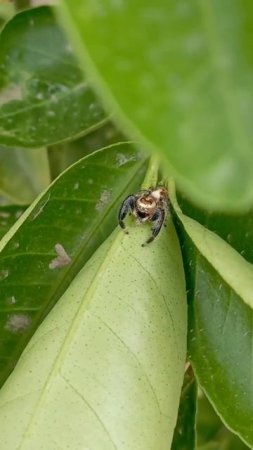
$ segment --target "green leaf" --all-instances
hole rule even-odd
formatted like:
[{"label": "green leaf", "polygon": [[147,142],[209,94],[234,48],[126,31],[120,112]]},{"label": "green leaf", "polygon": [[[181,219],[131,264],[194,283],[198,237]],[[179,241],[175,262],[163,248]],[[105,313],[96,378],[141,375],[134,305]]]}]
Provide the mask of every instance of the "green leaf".
[{"label": "green leaf", "polygon": [[195,437],[195,428],[197,392],[197,387],[194,376],[190,365],[185,374],[184,381],[181,394],[180,403],[176,427],[174,433],[173,441],[172,445],[171,450],[195,450],[196,446]]},{"label": "green leaf", "polygon": [[221,209],[239,210],[253,204],[253,132],[251,118],[253,114],[253,66],[251,52],[253,21],[253,2],[234,0],[227,2],[216,0],[211,2],[191,0],[186,2],[161,0],[134,0],[126,2],[109,0],[103,2],[96,0],[65,0],[60,3],[63,20],[86,70],[107,106],[116,110],[122,123],[130,133],[140,136],[146,145],[160,153],[165,159],[168,168],[184,191],[199,203]]},{"label": "green leaf", "polygon": [[[40,327],[23,354],[19,363],[0,393],[0,434],[5,450],[32,449],[39,445],[41,450],[57,448],[119,450],[169,450],[175,424],[184,370],[186,351],[186,305],[184,277],[181,254],[175,231],[171,221],[152,245],[142,248],[142,244],[150,234],[150,226],[132,226],[129,230],[129,235],[117,230],[99,249],[76,278],[53,310]],[[17,424],[13,434],[13,423]]]},{"label": "green leaf", "polygon": [[101,125],[105,119],[104,113],[94,94],[87,84],[72,52],[71,47],[63,32],[56,23],[51,10],[47,7],[40,7],[17,14],[6,26],[0,36],[0,144],[9,146],[36,147],[48,145],[84,134]]},{"label": "green leaf", "polygon": [[93,152],[94,151],[118,142],[122,142],[126,140],[124,136],[116,129],[113,123],[109,122],[102,126],[97,130],[95,130],[84,136],[76,140],[60,144],[50,147],[48,153],[50,164],[51,174],[54,179],[57,176],[70,165],[74,163],[83,157]]},{"label": "green leaf", "polygon": [[0,6],[0,29],[3,27],[4,23],[12,17],[15,13],[15,8],[13,4],[9,2],[5,2],[7,3],[1,3]]},{"label": "green leaf", "polygon": [[47,153],[47,149],[39,149],[35,151],[32,149],[25,149],[15,148],[9,149],[4,147],[0,147],[0,194],[6,198],[6,202],[17,204],[29,204],[50,184],[50,177]]},{"label": "green leaf", "polygon": [[186,215],[191,217],[209,229],[217,234],[225,240],[243,256],[249,262],[253,263],[253,211],[252,209],[244,213],[239,215],[220,213],[216,213],[206,209],[202,209],[193,204],[185,197],[179,196],[179,203],[181,208]]},{"label": "green leaf", "polygon": [[[138,189],[143,178],[146,164],[145,157],[129,143],[125,143],[106,148],[82,159],[59,177],[40,198],[28,209],[20,220],[0,243],[0,300],[0,385],[4,381],[30,338],[43,318],[59,298],[90,256],[117,224],[117,211],[123,198],[132,191]],[[20,318],[22,323],[16,327],[8,326]]]},{"label": "green leaf", "polygon": [[253,273],[252,265],[220,238],[190,218],[182,214],[176,203],[176,200],[172,192],[172,201],[181,224],[181,233],[189,293],[189,353],[198,381],[212,404],[227,426],[236,433],[249,445],[253,446],[252,416],[253,412],[253,399],[251,394],[252,372],[252,327],[253,313],[252,309]]},{"label": "green leaf", "polygon": [[232,433],[225,427],[220,418],[215,412],[212,407],[210,403],[207,399],[202,392],[199,392],[198,399],[197,429],[198,445],[198,450],[208,450],[210,447],[210,450],[247,450],[249,447],[244,444],[236,435]]},{"label": "green leaf", "polygon": [[0,206],[0,238],[2,238],[23,213],[26,209],[26,206],[14,205],[10,205],[12,206]]},{"label": "green leaf", "polygon": [[207,444],[202,446],[202,445],[197,448],[197,450],[221,450],[220,445],[220,443],[218,442],[211,442]]}]

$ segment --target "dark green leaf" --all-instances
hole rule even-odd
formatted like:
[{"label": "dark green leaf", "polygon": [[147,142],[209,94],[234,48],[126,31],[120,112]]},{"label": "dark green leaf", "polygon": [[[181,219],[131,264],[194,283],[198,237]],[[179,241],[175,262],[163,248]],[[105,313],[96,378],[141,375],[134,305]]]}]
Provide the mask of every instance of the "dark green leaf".
[{"label": "dark green leaf", "polygon": [[47,188],[50,182],[50,177],[47,153],[46,149],[39,149],[35,151],[32,149],[26,149],[12,148],[11,150],[0,146],[0,193],[2,197],[5,197],[5,203],[18,204],[30,204],[41,192]]},{"label": "dark green leaf", "polygon": [[98,129],[76,140],[56,145],[49,148],[48,153],[50,163],[51,173],[53,179],[69,166],[77,161],[81,158],[99,149],[118,142],[122,142],[126,140],[122,135],[115,127],[113,123],[109,122]]},{"label": "dark green leaf", "polygon": [[195,436],[195,424],[197,393],[197,387],[194,376],[190,365],[185,374],[183,386],[181,394],[180,403],[178,414],[177,424],[174,433],[173,441],[172,445],[171,450],[195,450],[196,441]]},{"label": "dark green leaf", "polygon": [[[202,445],[197,447],[197,450],[221,450],[220,445],[220,443],[219,442],[215,442],[213,441],[209,443],[202,446]],[[233,450],[235,450],[234,448]]]},{"label": "dark green leaf", "polygon": [[209,448],[215,450],[247,450],[249,447],[244,444],[239,438],[239,437],[229,431],[222,422],[219,416],[215,412],[213,408],[210,403],[204,395],[203,392],[199,392],[198,398],[197,419],[197,430],[198,450],[208,450]]},{"label": "dark green leaf", "polygon": [[244,209],[253,203],[253,129],[252,125],[253,107],[253,64],[252,51],[253,27],[253,4],[252,0],[175,1],[161,0],[95,1],[65,0],[60,3],[65,24],[84,64],[106,105],[117,110],[119,118],[130,132],[142,137],[150,148],[159,151],[167,163],[169,173],[174,175],[179,185],[194,199],[204,205],[208,204],[220,209],[237,210]]},{"label": "dark green leaf", "polygon": [[205,393],[226,425],[237,434],[249,445],[253,446],[253,430],[252,426],[253,406],[253,399],[251,390],[252,378],[252,347],[253,331],[252,327],[253,319],[252,299],[253,285],[253,270],[252,265],[246,262],[241,256],[219,237],[188,217],[182,214],[172,194],[173,204],[181,224],[180,229],[189,293],[189,353],[198,380]]},{"label": "dark green leaf", "polygon": [[244,303],[239,295],[224,280],[202,256],[198,254],[195,270],[194,301],[190,304],[189,315],[190,327],[189,350],[191,359],[199,381],[206,394],[229,428],[238,433],[249,445],[253,445],[252,417],[253,413],[253,401],[251,393],[252,365],[252,343],[253,333],[252,329],[253,317],[253,310]]},{"label": "dark green leaf", "polygon": [[89,87],[73,55],[70,45],[63,32],[56,23],[51,11],[47,6],[25,11],[17,15],[6,26],[0,36],[0,143],[9,146],[34,147],[44,146],[75,137],[99,126],[106,118],[94,94]]},{"label": "dark green leaf", "polygon": [[123,198],[140,186],[145,170],[145,157],[131,145],[127,143],[113,146],[97,152],[81,160],[60,176],[34,205],[29,208],[21,219],[5,237],[2,242],[0,260],[0,297],[1,301],[0,312],[0,382],[3,383],[24,347],[42,319],[62,294],[80,269],[98,246],[108,235],[117,223],[117,211]]},{"label": "dark green leaf", "polygon": [[27,207],[18,205],[18,206],[10,205],[12,206],[0,206],[0,239],[4,236],[11,227],[18,219],[23,213]]},{"label": "dark green leaf", "polygon": [[242,255],[246,259],[253,264],[253,211],[252,209],[245,213],[240,215],[220,213],[216,213],[208,210],[209,209],[202,209],[193,204],[186,198],[181,196],[179,199],[179,203],[184,213],[196,220],[209,229],[217,234],[225,240]]}]

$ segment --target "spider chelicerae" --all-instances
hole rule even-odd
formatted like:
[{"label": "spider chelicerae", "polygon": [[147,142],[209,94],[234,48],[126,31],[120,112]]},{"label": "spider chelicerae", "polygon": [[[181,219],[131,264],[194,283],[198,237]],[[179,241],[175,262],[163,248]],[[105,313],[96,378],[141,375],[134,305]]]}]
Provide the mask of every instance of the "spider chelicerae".
[{"label": "spider chelicerae", "polygon": [[138,192],[138,193],[129,195],[123,202],[119,211],[118,218],[120,227],[125,230],[126,228],[124,221],[128,213],[133,214],[137,219],[141,223],[148,221],[154,222],[152,229],[152,234],[143,246],[152,242],[160,232],[166,218],[169,209],[168,190],[164,187],[158,185],[156,188],[152,188]]}]

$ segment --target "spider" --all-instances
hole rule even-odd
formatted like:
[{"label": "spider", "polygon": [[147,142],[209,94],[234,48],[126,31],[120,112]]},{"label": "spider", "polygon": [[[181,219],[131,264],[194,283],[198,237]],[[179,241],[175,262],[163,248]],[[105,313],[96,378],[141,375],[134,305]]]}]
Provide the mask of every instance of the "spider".
[{"label": "spider", "polygon": [[120,208],[118,216],[119,224],[122,229],[126,228],[124,220],[129,212],[133,214],[137,219],[141,223],[148,221],[154,222],[154,226],[152,228],[152,235],[148,239],[145,244],[142,244],[143,247],[146,244],[151,243],[159,233],[165,221],[168,210],[169,203],[168,200],[168,191],[164,187],[158,186],[154,189],[151,188],[147,190],[143,190],[135,194],[132,194],[125,198]]}]

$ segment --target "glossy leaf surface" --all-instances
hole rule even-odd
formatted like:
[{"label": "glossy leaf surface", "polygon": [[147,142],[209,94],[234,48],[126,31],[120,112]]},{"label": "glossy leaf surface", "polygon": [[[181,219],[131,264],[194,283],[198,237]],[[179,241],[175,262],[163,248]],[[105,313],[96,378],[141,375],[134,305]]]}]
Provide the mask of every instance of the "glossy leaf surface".
[{"label": "glossy leaf surface", "polygon": [[84,63],[84,68],[90,72],[91,79],[96,84],[106,105],[116,110],[121,121],[130,132],[141,137],[147,144],[166,158],[167,166],[181,187],[193,198],[204,205],[209,204],[216,208],[234,210],[246,207],[253,204],[253,132],[251,120],[253,112],[253,64],[251,48],[253,24],[253,5],[250,0],[214,1],[181,0],[176,2],[164,0],[132,0],[125,2],[109,0],[103,2],[97,1],[64,0],[61,4],[66,27],[76,44],[76,48]]},{"label": "glossy leaf surface", "polygon": [[[0,300],[0,384],[4,381],[24,347],[42,319],[55,303],[84,264],[98,246],[117,224],[117,212],[123,198],[140,187],[145,171],[145,157],[130,144],[119,144],[100,151],[81,160],[58,178],[34,205],[30,207],[21,220],[4,238],[0,246]],[[69,262],[67,256],[71,258]]]},{"label": "glossy leaf surface", "polygon": [[[40,449],[47,450],[57,447],[74,449],[107,450],[169,450],[175,424],[185,364],[187,323],[184,275],[180,249],[171,220],[152,246],[140,246],[150,234],[150,226],[136,226],[129,228],[129,235],[117,230],[99,249],[76,278],[34,336],[21,358],[15,370],[2,389],[0,395],[0,428],[1,440],[6,450],[31,450],[39,441]],[[17,424],[13,434],[13,420]]]},{"label": "glossy leaf surface", "polygon": [[252,422],[253,408],[253,398],[251,394],[252,364],[252,327],[253,313],[252,309],[253,273],[252,265],[247,262],[234,250],[217,236],[180,212],[174,198],[173,203],[182,226],[181,233],[189,292],[189,349],[191,360],[199,382],[211,402],[228,427],[238,434],[248,445],[253,446]]},{"label": "glossy leaf surface", "polygon": [[14,17],[6,26],[0,36],[0,144],[10,146],[37,147],[51,144],[83,134],[96,127],[105,119],[104,113],[92,91],[87,84],[74,56],[70,45],[63,32],[57,24],[51,10],[47,7],[41,7],[22,12]]},{"label": "glossy leaf surface", "polygon": [[30,204],[42,191],[46,189],[50,182],[50,177],[47,153],[46,149],[38,149],[35,151],[32,149],[25,149],[15,148],[9,149],[5,147],[0,147],[0,195],[6,198],[6,202],[14,204]]}]

